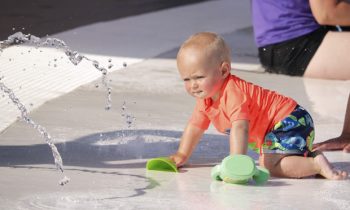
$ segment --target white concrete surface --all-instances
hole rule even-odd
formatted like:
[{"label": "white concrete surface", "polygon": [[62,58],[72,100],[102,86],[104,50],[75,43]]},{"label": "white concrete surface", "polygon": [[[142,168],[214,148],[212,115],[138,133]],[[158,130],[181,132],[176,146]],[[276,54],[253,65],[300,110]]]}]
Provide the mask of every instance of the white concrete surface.
[{"label": "white concrete surface", "polygon": [[[71,49],[100,62],[107,68],[109,59],[112,59],[113,68],[109,69],[111,72],[123,68],[123,63],[130,65],[148,58],[159,56],[174,58],[178,47],[189,35],[201,31],[214,31],[228,37],[228,41],[232,40],[232,49],[238,49],[233,52],[234,68],[249,70],[260,70],[256,56],[256,52],[250,27],[249,3],[244,1],[238,1],[220,0],[173,8],[129,17],[112,21],[103,22],[81,27],[51,36],[63,40]],[[46,101],[68,92],[101,76],[87,61],[77,66],[71,65],[63,53],[55,49],[37,48],[25,46],[9,47],[1,53],[0,60],[2,81],[18,95],[23,103],[29,105],[27,109],[32,110],[40,106]],[[18,112],[8,107],[8,101],[0,98],[0,105],[5,117],[0,119],[0,131],[15,121]],[[41,90],[39,95],[34,94],[35,90]]]},{"label": "white concrete surface", "polygon": [[[233,61],[242,61],[242,65],[254,70],[257,66],[256,55],[252,43],[249,16],[249,1],[235,1],[221,0],[201,3],[88,26],[58,34],[71,48],[105,63],[111,57],[116,68],[109,75],[112,88],[112,110],[104,111],[106,91],[99,85],[99,75],[87,64],[72,66],[63,60],[54,67],[53,59],[62,56],[53,50],[45,49],[44,56],[38,52],[24,53],[27,49],[23,47],[6,49],[0,56],[2,81],[12,88],[19,97],[32,111],[30,115],[33,120],[45,127],[52,136],[62,156],[65,173],[72,181],[62,187],[57,184],[63,175],[55,169],[51,152],[39,134],[23,122],[10,123],[16,116],[16,110],[4,97],[0,97],[1,125],[10,126],[0,132],[0,209],[313,209],[350,209],[350,181],[333,181],[312,178],[304,179],[285,179],[273,178],[264,186],[249,185],[245,186],[232,185],[210,180],[210,169],[228,154],[227,137],[218,134],[213,128],[209,129],[186,167],[179,173],[151,172],[145,170],[145,163],[148,158],[168,155],[176,151],[181,132],[193,108],[193,99],[185,94],[182,83],[177,74],[174,57],[179,44],[190,34],[197,31],[208,30],[219,32],[227,39],[234,51]],[[290,96],[294,98],[312,113],[316,126],[316,142],[336,136],[341,131],[347,97],[350,90],[350,82],[315,80],[253,72],[232,70],[240,77]],[[334,165],[350,172],[350,155],[339,152],[330,152],[325,154]],[[130,59],[130,64],[125,68],[118,68],[125,59]],[[4,121],[6,115],[15,116]],[[256,159],[257,154],[249,153]],[[131,124],[126,123],[131,119]]]}]

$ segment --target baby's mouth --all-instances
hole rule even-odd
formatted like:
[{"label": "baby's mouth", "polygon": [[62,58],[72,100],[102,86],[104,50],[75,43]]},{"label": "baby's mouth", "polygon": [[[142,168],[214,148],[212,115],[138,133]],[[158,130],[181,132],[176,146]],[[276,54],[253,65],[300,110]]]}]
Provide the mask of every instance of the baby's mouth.
[{"label": "baby's mouth", "polygon": [[197,97],[201,97],[201,96],[203,92],[204,91],[196,91],[192,92],[193,95]]}]

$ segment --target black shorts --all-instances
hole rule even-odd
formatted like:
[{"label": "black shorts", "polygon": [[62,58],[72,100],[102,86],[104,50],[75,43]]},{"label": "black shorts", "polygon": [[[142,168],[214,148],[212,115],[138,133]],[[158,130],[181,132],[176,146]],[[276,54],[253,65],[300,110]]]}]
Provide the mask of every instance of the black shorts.
[{"label": "black shorts", "polygon": [[308,34],[286,41],[280,43],[274,44],[259,48],[259,58],[262,65],[266,70],[268,72],[280,74],[284,74],[294,76],[302,76],[304,73],[309,63],[316,52],[322,41],[325,36],[330,29],[322,26],[318,29]]}]

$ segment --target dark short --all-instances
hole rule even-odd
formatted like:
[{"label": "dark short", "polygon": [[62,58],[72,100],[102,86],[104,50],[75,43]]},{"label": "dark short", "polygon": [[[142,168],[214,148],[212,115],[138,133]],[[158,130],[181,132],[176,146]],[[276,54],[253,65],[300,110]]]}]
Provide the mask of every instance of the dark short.
[{"label": "dark short", "polygon": [[325,36],[330,29],[323,26],[308,34],[286,41],[280,43],[274,44],[259,48],[259,58],[262,65],[266,71],[272,73],[283,74],[293,76],[302,76],[315,53],[322,42]]}]

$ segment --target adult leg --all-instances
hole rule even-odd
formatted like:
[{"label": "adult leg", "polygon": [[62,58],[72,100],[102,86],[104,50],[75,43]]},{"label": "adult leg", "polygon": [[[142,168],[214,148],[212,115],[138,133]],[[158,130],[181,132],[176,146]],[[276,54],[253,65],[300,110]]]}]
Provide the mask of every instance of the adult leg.
[{"label": "adult leg", "polygon": [[350,153],[350,94],[349,96],[346,110],[344,124],[342,132],[340,136],[323,142],[319,143],[313,145],[313,150],[324,150],[322,151],[329,150],[342,150],[346,152]]},{"label": "adult leg", "polygon": [[349,54],[350,44],[350,32],[333,32],[331,31],[327,33],[318,49],[308,65],[304,74],[305,77],[314,78],[327,79],[346,80],[350,80],[350,58]]},{"label": "adult leg", "polygon": [[276,154],[263,154],[259,159],[260,165],[268,169],[272,176],[288,178],[299,178],[306,177],[314,175],[319,174],[323,176],[328,179],[339,180],[346,179],[348,175],[346,171],[334,170],[324,155],[322,154],[317,155],[315,158],[310,157],[296,156],[293,155],[291,156]]},{"label": "adult leg", "polygon": [[[350,80],[350,58],[349,54],[350,44],[350,32],[331,32],[331,31],[327,33],[320,46],[311,60],[305,72],[304,76],[311,78],[329,79],[346,80]],[[344,125],[342,133],[339,137],[331,139],[321,143],[314,145],[314,150],[343,150],[346,152],[350,152],[350,94],[349,96],[346,113],[345,116]]]}]

